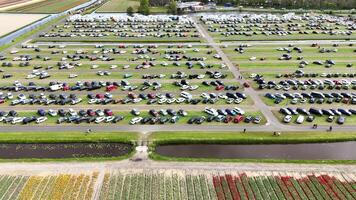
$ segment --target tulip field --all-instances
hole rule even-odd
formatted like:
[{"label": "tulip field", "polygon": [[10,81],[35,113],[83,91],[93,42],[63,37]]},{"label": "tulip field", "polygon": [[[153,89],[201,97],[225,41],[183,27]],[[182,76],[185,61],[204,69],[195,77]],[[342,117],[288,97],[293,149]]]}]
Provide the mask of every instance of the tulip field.
[{"label": "tulip field", "polygon": [[194,171],[166,170],[141,170],[137,171],[117,170],[99,172],[76,174],[26,175],[0,175],[0,200],[6,200],[19,199],[17,200],[42,199],[55,200],[60,199],[67,200],[92,200],[90,199],[111,200],[125,199],[132,200],[248,200],[254,199],[261,200],[292,200],[296,199],[325,200],[356,200],[356,174],[348,173],[336,173],[328,174],[322,173],[318,174],[308,173],[287,172],[282,174],[278,172],[231,172],[219,173],[215,171]]},{"label": "tulip field", "polygon": [[97,172],[92,174],[78,174],[74,175],[70,174],[50,175],[46,176],[24,176],[2,175],[0,177],[0,199],[4,200],[10,199],[8,200],[17,199],[21,200],[38,199],[49,199],[53,200],[62,199],[90,199],[93,195],[93,186],[96,181],[97,177]]},{"label": "tulip field", "polygon": [[336,199],[356,199],[356,188],[355,175],[347,175],[343,174],[329,175],[298,174],[294,173],[281,174],[269,172],[265,173],[228,173],[224,174],[204,173],[190,174],[192,173],[169,173],[165,172],[149,173],[122,173],[115,172],[105,174],[104,180],[102,186],[99,199],[152,199],[156,200],[161,199],[198,199],[202,199],[207,200],[211,199],[226,200],[259,199],[266,200],[285,199],[289,200],[298,199],[314,199],[312,200],[325,199],[333,200]]}]

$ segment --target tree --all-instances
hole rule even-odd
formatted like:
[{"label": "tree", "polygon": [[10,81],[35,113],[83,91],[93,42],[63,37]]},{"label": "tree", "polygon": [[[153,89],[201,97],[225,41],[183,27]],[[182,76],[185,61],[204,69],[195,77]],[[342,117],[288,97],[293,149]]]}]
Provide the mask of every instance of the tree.
[{"label": "tree", "polygon": [[138,9],[138,12],[144,15],[148,15],[150,14],[149,5],[149,1],[147,0],[140,0],[140,5]]},{"label": "tree", "polygon": [[171,0],[168,6],[168,10],[167,11],[168,13],[176,15],[177,13],[177,2],[175,0]]},{"label": "tree", "polygon": [[134,11],[132,7],[131,6],[127,8],[127,14],[131,16],[132,14],[133,16]]}]

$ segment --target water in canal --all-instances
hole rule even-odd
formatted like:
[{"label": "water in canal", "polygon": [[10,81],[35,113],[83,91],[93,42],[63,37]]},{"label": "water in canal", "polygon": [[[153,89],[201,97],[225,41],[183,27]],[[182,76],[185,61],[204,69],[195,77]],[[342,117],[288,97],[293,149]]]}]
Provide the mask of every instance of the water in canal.
[{"label": "water in canal", "polygon": [[90,157],[115,157],[124,155],[130,153],[134,147],[130,144],[120,143],[53,143],[45,144],[41,143],[39,144],[0,144],[0,159],[8,159],[31,158],[67,158]]},{"label": "water in canal", "polygon": [[156,152],[161,155],[171,157],[209,158],[236,159],[278,159],[301,160],[356,160],[356,141],[351,142],[323,143],[284,144],[259,144],[253,145],[239,144],[227,145],[205,144],[177,145],[164,145],[156,147]]}]

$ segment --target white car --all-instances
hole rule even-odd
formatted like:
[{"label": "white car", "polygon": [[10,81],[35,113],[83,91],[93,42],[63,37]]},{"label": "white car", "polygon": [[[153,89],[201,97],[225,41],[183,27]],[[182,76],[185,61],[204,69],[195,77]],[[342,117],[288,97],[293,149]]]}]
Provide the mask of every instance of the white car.
[{"label": "white car", "polygon": [[303,117],[305,116],[299,115],[297,119],[296,118],[296,123],[301,124],[303,123],[305,118]]},{"label": "white car", "polygon": [[106,124],[107,123],[113,121],[115,118],[115,116],[107,116],[105,119]]},{"label": "white car", "polygon": [[36,122],[37,124],[45,122],[48,118],[46,117],[40,117],[36,119]]},{"label": "white car", "polygon": [[290,123],[292,119],[292,116],[290,115],[286,115],[283,120],[283,122],[288,123]]},{"label": "white car", "polygon": [[11,124],[14,124],[19,123],[23,121],[23,117],[14,117],[11,122]]},{"label": "white car", "polygon": [[240,115],[244,115],[245,113],[245,111],[240,108],[236,107],[233,109],[234,112]]},{"label": "white car", "polygon": [[204,112],[210,115],[215,116],[219,115],[217,111],[218,110],[216,110],[212,108],[205,108]]},{"label": "white car", "polygon": [[192,97],[192,95],[190,93],[186,92],[181,92],[181,97],[182,97],[186,99],[191,99]]},{"label": "white car", "polygon": [[97,117],[95,120],[95,123],[99,123],[103,122],[106,118],[107,117],[102,116],[101,117]]},{"label": "white car", "polygon": [[57,116],[57,111],[53,110],[54,109],[49,109],[48,114],[53,117]]},{"label": "white car", "polygon": [[55,91],[63,89],[63,86],[60,84],[57,84],[50,86],[50,90],[53,91]]},{"label": "white car", "polygon": [[76,74],[71,74],[67,77],[70,78],[75,78],[79,76]]},{"label": "white car", "polygon": [[138,123],[142,121],[141,120],[144,118],[140,117],[136,117],[130,120],[130,124],[133,125]]}]

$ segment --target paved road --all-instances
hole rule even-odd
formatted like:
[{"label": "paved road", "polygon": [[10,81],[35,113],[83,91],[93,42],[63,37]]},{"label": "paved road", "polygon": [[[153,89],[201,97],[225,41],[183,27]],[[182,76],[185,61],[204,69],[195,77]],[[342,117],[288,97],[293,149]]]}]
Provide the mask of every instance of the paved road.
[{"label": "paved road", "polygon": [[200,171],[204,170],[224,172],[222,171],[236,171],[240,172],[253,171],[264,171],[289,172],[312,173],[352,173],[356,173],[356,168],[352,165],[331,165],[323,164],[325,165],[315,164],[286,164],[280,163],[276,164],[262,163],[221,163],[199,162],[160,162],[149,160],[145,160],[141,162],[134,162],[127,160],[122,161],[91,162],[61,162],[39,163],[0,163],[0,174],[9,174],[24,175],[41,174],[43,175],[57,173],[79,173],[97,171],[107,171],[120,169],[139,170],[161,170],[159,169],[168,170]]},{"label": "paved road", "polygon": [[[230,60],[226,54],[222,50],[218,44],[214,43],[214,40],[204,28],[200,23],[201,22],[196,21],[197,28],[203,37],[207,40],[208,44],[212,46],[217,52],[221,57],[223,62],[227,65],[230,70],[234,75],[236,81],[240,83],[242,85],[246,81],[238,69]],[[249,88],[245,88],[245,91],[248,96],[252,98],[252,99],[255,103],[255,105],[263,114],[266,118],[267,120],[268,129],[270,130],[274,130],[271,128],[281,125],[277,118],[274,115],[268,106],[262,101],[258,95],[255,90],[251,87]]]}]

